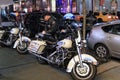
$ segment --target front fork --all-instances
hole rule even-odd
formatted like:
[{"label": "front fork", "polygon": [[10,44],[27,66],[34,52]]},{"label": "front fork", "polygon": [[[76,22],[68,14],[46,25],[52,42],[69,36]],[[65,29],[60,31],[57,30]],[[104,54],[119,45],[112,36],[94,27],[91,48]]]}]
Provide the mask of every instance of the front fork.
[{"label": "front fork", "polygon": [[78,62],[81,66],[82,68],[83,66],[81,54],[81,45],[82,44],[78,43],[78,39],[75,39],[77,50],[78,55],[79,59],[79,62]]},{"label": "front fork", "polygon": [[20,31],[19,35],[20,41],[20,46],[22,46],[22,33]]}]

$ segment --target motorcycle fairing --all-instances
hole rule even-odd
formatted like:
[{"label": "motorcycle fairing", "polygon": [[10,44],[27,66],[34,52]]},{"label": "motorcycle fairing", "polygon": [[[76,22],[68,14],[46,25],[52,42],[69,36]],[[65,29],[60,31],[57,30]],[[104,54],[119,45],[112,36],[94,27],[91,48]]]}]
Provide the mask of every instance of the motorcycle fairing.
[{"label": "motorcycle fairing", "polygon": [[72,41],[68,39],[64,39],[60,41],[56,44],[59,45],[60,47],[67,48],[68,49],[72,47]]}]

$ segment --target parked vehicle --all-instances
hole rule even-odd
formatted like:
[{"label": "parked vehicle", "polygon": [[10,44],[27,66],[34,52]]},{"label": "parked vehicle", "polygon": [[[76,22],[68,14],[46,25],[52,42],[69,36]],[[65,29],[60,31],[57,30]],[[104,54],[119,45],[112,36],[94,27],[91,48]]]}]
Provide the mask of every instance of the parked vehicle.
[{"label": "parked vehicle", "polygon": [[[15,41],[18,39],[19,35],[21,32],[22,31],[22,33],[26,33],[27,32],[27,28],[23,28],[25,29],[23,31],[22,29],[23,27],[21,23],[20,25],[22,26],[19,26],[19,22],[21,16],[25,15],[25,13],[20,13],[20,15],[17,11],[16,13],[12,12],[9,14],[8,15],[4,9],[3,8],[1,12],[2,20],[0,30],[0,42],[3,47],[3,45],[6,46],[12,47]],[[22,18],[21,22],[24,22]],[[19,17],[18,19],[16,18]]]},{"label": "parked vehicle", "polygon": [[108,61],[111,56],[118,58],[120,58],[120,41],[119,43],[120,39],[120,20],[116,20],[118,21],[114,21],[102,24],[92,28],[92,29],[88,38],[87,37],[88,43],[88,47],[94,50],[95,50],[96,55],[103,61]]},{"label": "parked vehicle", "polygon": [[[66,38],[61,39],[63,40],[58,40],[54,41],[54,42],[50,40],[53,37],[49,34],[44,32],[42,33],[37,34],[36,37],[37,38],[36,40],[32,40],[30,43],[29,47],[28,48],[28,52],[32,54],[38,58],[36,59],[40,62],[44,62],[44,61],[48,63],[49,64],[55,65],[59,67],[65,68],[68,73],[72,73],[71,74],[73,78],[73,79],[78,80],[93,80],[96,74],[97,68],[96,70],[96,65],[98,64],[97,60],[93,57],[87,54],[83,53],[81,53],[81,49],[86,46],[85,41],[86,40],[81,40],[81,36],[80,29],[77,27],[80,25],[77,25],[76,29],[70,29],[72,28],[68,26],[67,30],[69,33],[71,31],[72,32],[68,34],[66,31],[67,36],[65,36]],[[68,29],[70,30],[69,32]],[[75,30],[77,31],[74,31]]]},{"label": "parked vehicle", "polygon": [[107,22],[115,20],[118,20],[118,16],[104,12],[94,12],[94,14],[97,18],[97,19],[102,21]]},{"label": "parked vehicle", "polygon": [[20,29],[19,30],[18,37],[15,42],[13,46],[13,48],[16,48],[18,53],[22,54],[26,54],[27,53],[27,49],[29,44],[31,40],[32,39],[28,38],[29,34],[28,30],[24,27],[23,28],[21,24],[19,24]]},{"label": "parked vehicle", "polygon": [[14,42],[18,37],[19,29],[15,23],[16,22],[3,22],[1,23],[0,32],[0,42],[2,46],[9,46],[10,48],[11,44],[12,46]]},{"label": "parked vehicle", "polygon": [[23,54],[27,53],[27,48],[29,44],[29,43],[31,40],[32,39],[28,38],[30,35],[30,34],[29,30],[25,27],[24,22],[24,17],[23,19],[24,14],[23,13],[19,13],[20,19],[18,22],[19,30],[18,37],[15,42],[13,48],[16,48],[18,53]]}]

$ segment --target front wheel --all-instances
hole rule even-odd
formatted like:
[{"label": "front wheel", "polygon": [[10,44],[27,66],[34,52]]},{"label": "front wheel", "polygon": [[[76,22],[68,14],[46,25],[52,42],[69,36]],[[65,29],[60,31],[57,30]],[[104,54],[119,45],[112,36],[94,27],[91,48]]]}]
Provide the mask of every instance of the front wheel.
[{"label": "front wheel", "polygon": [[75,65],[72,70],[71,75],[73,78],[73,79],[78,80],[94,80],[94,78],[96,74],[97,70],[96,66],[91,64],[92,63],[87,63],[83,62],[83,67],[81,67],[81,64],[77,63]]},{"label": "front wheel", "polygon": [[100,60],[102,62],[108,62],[110,57],[109,51],[107,47],[106,46],[102,44],[99,44],[95,46],[95,51],[97,56]]},{"label": "front wheel", "polygon": [[20,45],[20,42],[17,47],[18,48],[16,48],[18,53],[21,54],[26,54],[28,50],[27,49],[27,48],[29,44],[28,42],[22,41],[22,45]]}]

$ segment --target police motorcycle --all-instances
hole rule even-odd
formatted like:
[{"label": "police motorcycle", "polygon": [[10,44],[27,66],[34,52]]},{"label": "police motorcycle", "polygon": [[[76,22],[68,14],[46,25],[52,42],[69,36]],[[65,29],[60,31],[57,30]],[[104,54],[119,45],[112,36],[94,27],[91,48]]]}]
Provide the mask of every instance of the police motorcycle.
[{"label": "police motorcycle", "polygon": [[[19,34],[22,30],[21,31],[22,27],[19,26],[19,22],[15,19],[11,18],[8,18],[8,21],[5,21],[1,22],[0,33],[0,42],[1,46],[4,46],[13,47],[14,43],[18,38]],[[14,14],[14,16],[15,16],[15,15]],[[24,31],[25,31],[25,30],[24,29]]]},{"label": "police motorcycle", "polygon": [[17,26],[16,22],[11,22],[13,21],[9,22],[3,22],[1,23],[0,32],[0,42],[1,46],[6,46],[11,47],[9,46],[13,45],[14,41],[19,37],[17,37],[19,32],[19,28]]},{"label": "police motorcycle", "polygon": [[11,46],[13,42],[16,38],[13,36],[16,36],[18,34],[18,30],[17,25],[15,19],[12,19],[9,14],[6,13],[5,9],[1,9],[1,20],[0,33],[0,46]]},{"label": "police motorcycle", "polygon": [[[33,55],[36,56],[39,62],[45,61],[46,62],[49,64],[55,65],[62,68],[66,69],[66,72],[70,73],[74,80],[93,80],[95,76],[97,71],[96,66],[98,63],[96,59],[90,55],[88,54],[82,53],[82,48],[86,46],[86,41],[81,39],[81,32],[80,34],[81,29],[80,29],[78,24],[74,23],[74,25],[76,25],[75,29],[72,29],[69,25],[67,29],[66,31],[63,30],[64,33],[65,31],[67,35],[62,39],[55,42],[52,42],[48,39],[51,39],[51,35],[47,33],[44,30],[43,32],[36,35],[37,40],[33,40],[31,41],[29,46],[28,47],[28,52]],[[73,18],[73,15],[69,17],[72,18]],[[69,35],[67,34],[67,30],[68,30]],[[69,33],[69,31],[70,30],[73,32]]]},{"label": "police motorcycle", "polygon": [[32,39],[28,38],[30,35],[29,31],[26,27],[25,29],[24,21],[23,16],[24,18],[25,13],[19,13],[20,17],[20,19],[18,23],[19,29],[18,37],[15,42],[13,46],[14,50],[15,48],[19,54],[26,54],[27,52],[27,48],[29,44],[29,43],[31,40]]}]

